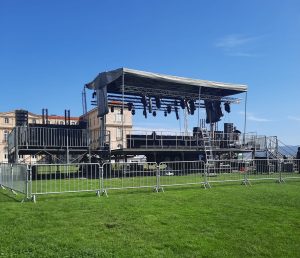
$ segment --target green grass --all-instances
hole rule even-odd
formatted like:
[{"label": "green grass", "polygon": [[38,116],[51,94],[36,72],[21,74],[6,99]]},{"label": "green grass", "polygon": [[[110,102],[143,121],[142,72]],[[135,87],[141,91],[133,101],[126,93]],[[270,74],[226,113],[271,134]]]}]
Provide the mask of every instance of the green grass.
[{"label": "green grass", "polygon": [[189,187],[166,188],[164,193],[152,193],[149,189],[135,190],[109,191],[109,198],[103,197],[98,198],[92,193],[39,196],[37,203],[28,202],[20,203],[22,196],[13,197],[8,191],[0,190],[0,257],[255,257],[299,257],[300,249],[300,180],[290,181],[284,184],[277,184],[273,182],[254,183],[252,187],[248,187],[235,184],[214,184],[214,188],[205,190],[199,186]]}]

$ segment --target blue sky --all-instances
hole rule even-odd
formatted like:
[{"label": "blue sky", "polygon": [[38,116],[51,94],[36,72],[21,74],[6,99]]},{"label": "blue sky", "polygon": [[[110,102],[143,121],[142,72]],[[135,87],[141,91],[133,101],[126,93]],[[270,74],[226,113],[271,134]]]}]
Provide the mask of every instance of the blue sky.
[{"label": "blue sky", "polygon": [[[270,135],[277,135],[279,139],[288,144],[300,144],[300,22],[300,1],[261,0],[243,1],[228,0],[169,1],[110,1],[82,0],[62,1],[0,0],[0,112],[21,108],[40,114],[42,108],[48,108],[50,114],[63,114],[64,109],[71,109],[72,116],[82,114],[81,93],[83,85],[93,79],[99,72],[124,67],[180,76],[226,82],[247,84],[249,88],[247,111],[248,116],[247,131]],[[135,116],[135,122],[138,127],[157,127],[176,128],[180,124],[173,118],[164,119],[161,113],[156,120]],[[224,122],[235,122],[240,129],[243,124],[244,103],[232,107],[232,112],[224,118]],[[196,117],[189,123],[192,128]]]}]

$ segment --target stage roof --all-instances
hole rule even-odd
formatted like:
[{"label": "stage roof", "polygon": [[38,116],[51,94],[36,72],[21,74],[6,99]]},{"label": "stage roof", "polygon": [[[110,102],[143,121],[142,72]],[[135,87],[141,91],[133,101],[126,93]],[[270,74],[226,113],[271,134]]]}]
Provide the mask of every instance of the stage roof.
[{"label": "stage roof", "polygon": [[124,79],[124,93],[131,95],[142,95],[166,97],[179,97],[197,98],[199,95],[204,96],[214,96],[221,99],[225,97],[245,92],[247,92],[247,86],[242,84],[235,84],[195,79],[181,77],[148,72],[124,68],[120,68],[115,70],[100,73],[94,80],[86,85],[87,88],[97,90],[106,87],[107,89],[107,93],[122,94],[123,92],[123,77]]}]

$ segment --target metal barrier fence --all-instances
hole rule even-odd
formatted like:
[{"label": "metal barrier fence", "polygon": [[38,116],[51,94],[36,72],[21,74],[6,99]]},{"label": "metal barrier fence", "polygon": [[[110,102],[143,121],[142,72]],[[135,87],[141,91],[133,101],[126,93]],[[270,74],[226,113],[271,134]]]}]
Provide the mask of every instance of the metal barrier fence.
[{"label": "metal barrier fence", "polygon": [[164,187],[191,185],[202,185],[209,188],[214,183],[237,182],[245,184],[256,181],[272,180],[279,182],[283,182],[287,180],[300,179],[300,160],[276,160],[272,159],[238,160],[217,160],[206,163],[202,161],[189,161],[161,162],[161,164],[144,162],[140,163],[104,163],[101,167],[98,163],[57,164],[37,164],[30,167],[23,164],[0,164],[0,186],[4,187],[23,194],[29,199],[35,200],[37,195],[55,194],[62,193],[95,192],[99,195],[111,190],[151,188],[156,191],[163,190]]},{"label": "metal barrier fence", "polygon": [[237,182],[246,183],[247,181],[247,173],[249,165],[248,162],[240,160],[217,160],[213,161],[210,161],[207,165],[207,180],[209,184],[214,183],[221,182]]},{"label": "metal barrier fence", "polygon": [[159,181],[158,179],[159,186],[157,186],[158,189],[162,187],[171,186],[190,185],[197,184],[201,184],[206,185],[206,181],[207,179],[206,174],[205,165],[203,161],[179,161],[177,162],[161,162],[159,165]]},{"label": "metal barrier fence", "polygon": [[291,160],[283,160],[281,164],[280,171],[281,171],[280,176],[281,180],[285,181],[287,180],[296,179],[300,179],[300,159],[295,159]]},{"label": "metal barrier fence", "polygon": [[103,171],[102,178],[102,188],[106,194],[107,190],[117,189],[140,188],[152,188],[158,191],[157,185],[157,163],[153,162],[146,162],[142,163],[107,163],[103,164],[102,171]]},{"label": "metal barrier fence", "polygon": [[35,200],[35,195],[52,194],[64,193],[85,192],[95,192],[99,194],[101,190],[101,168],[99,164],[95,163],[79,163],[75,164],[40,164],[32,166],[30,172],[30,196]]},{"label": "metal barrier fence", "polygon": [[15,192],[18,192],[24,194],[28,197],[28,166],[23,164],[13,164],[1,163],[0,166],[0,186],[4,188],[7,188]]},{"label": "metal barrier fence", "polygon": [[287,160],[281,159],[257,159],[249,161],[249,168],[247,172],[247,177],[249,181],[262,180],[276,180],[280,182],[285,181],[285,179],[293,179],[300,178],[299,170],[300,166],[300,160],[292,159]]}]

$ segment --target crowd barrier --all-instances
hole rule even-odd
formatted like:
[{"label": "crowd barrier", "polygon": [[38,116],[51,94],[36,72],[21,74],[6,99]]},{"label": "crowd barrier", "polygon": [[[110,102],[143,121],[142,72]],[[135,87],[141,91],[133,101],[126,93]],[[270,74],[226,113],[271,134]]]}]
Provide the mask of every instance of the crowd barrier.
[{"label": "crowd barrier", "polygon": [[29,197],[28,180],[29,182],[28,175],[29,168],[27,165],[21,164],[16,164],[0,163],[0,184],[1,188],[6,188],[11,190],[14,192],[22,193],[23,194],[27,196],[25,197]]},{"label": "crowd barrier", "polygon": [[288,180],[300,179],[300,160],[276,160],[272,159],[238,160],[218,160],[210,161],[206,163],[202,161],[186,161],[162,162],[158,164],[154,162],[130,163],[105,163],[101,166],[99,163],[57,164],[37,164],[30,166],[22,164],[0,164],[0,186],[24,194],[27,199],[36,200],[36,196],[41,195],[65,193],[94,192],[98,195],[105,194],[112,190],[139,189],[143,188],[155,190],[156,192],[161,191],[168,187],[177,187],[191,185],[198,185],[210,188],[215,183],[237,182],[246,185],[256,181],[272,180],[278,182],[284,182]]}]

